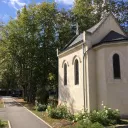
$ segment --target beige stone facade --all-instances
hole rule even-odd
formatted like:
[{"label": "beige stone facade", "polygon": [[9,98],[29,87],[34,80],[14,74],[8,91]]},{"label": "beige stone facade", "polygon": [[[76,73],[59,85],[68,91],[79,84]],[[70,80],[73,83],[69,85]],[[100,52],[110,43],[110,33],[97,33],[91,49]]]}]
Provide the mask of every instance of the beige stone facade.
[{"label": "beige stone facade", "polygon": [[[83,40],[79,40],[79,35],[76,39],[77,43],[73,42],[73,45],[69,45],[70,47],[59,53],[58,57],[59,65],[59,74],[58,78],[59,90],[59,104],[65,104],[73,111],[77,111],[84,110],[85,107],[88,111],[96,109],[102,109],[101,103],[111,108],[120,110],[121,114],[127,115],[128,113],[128,71],[128,39],[122,39],[118,38],[118,39],[112,41],[100,42],[109,32],[113,31],[118,34],[126,37],[125,33],[122,30],[113,15],[109,14],[107,17],[91,29],[87,30],[86,32],[81,35],[82,39]],[[121,77],[119,79],[115,79],[113,75],[113,55],[118,53],[120,61],[120,73]],[[75,76],[74,69],[75,71],[74,64],[77,58],[79,65],[79,84],[75,86]],[[64,85],[64,66],[65,62],[67,66],[67,85]],[[84,51],[84,60],[83,57],[83,49]],[[109,37],[113,36],[109,34]],[[84,48],[83,46],[84,43]]]}]

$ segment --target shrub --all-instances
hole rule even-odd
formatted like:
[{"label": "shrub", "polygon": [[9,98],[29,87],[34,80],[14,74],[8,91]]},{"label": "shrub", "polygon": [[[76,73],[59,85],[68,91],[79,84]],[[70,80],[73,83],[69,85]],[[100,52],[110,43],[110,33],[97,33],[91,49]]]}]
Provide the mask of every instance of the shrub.
[{"label": "shrub", "polygon": [[68,112],[66,118],[70,121],[74,121],[75,120],[74,117],[75,119],[74,115],[69,112],[69,114]]},{"label": "shrub", "polygon": [[47,109],[48,114],[51,118],[60,119],[65,119],[63,118],[69,119],[69,120],[74,122],[78,122],[79,126],[78,128],[102,128],[104,126],[108,126],[112,124],[118,124],[116,123],[120,122],[120,115],[118,110],[113,110],[109,108],[105,107],[103,108],[105,109],[97,111],[95,110],[90,113],[86,112],[82,113],[78,113],[74,114],[74,115],[67,111],[67,107],[65,106],[57,106],[59,107],[48,106]]},{"label": "shrub", "polygon": [[91,126],[91,128],[104,128],[103,125],[99,124],[101,123],[95,122],[97,123],[93,123]]},{"label": "shrub", "polygon": [[105,107],[103,108],[105,109],[98,111],[94,110],[94,111],[90,113],[90,119],[93,123],[98,122],[101,124],[107,126],[105,125],[116,124],[120,121],[120,115],[118,110],[113,110],[109,108]]},{"label": "shrub", "polygon": [[48,106],[47,109],[48,115],[52,118],[58,119],[62,119],[67,117],[68,113],[66,106],[58,106],[57,108],[50,106]]},{"label": "shrub", "polygon": [[74,120],[75,122],[86,119],[86,117],[87,119],[89,114],[86,112],[83,113],[78,113],[74,114]]},{"label": "shrub", "polygon": [[5,128],[7,124],[5,121],[0,120],[0,128]]},{"label": "shrub", "polygon": [[89,118],[85,118],[87,119],[84,119],[78,122],[78,124],[77,128],[104,128],[103,125],[102,125],[99,123],[98,122],[92,123]]},{"label": "shrub", "polygon": [[50,106],[57,107],[58,103],[58,100],[56,99],[48,99],[48,103]]},{"label": "shrub", "polygon": [[108,114],[108,118],[110,122],[110,124],[116,124],[120,122],[120,114],[119,110],[115,109],[117,110],[113,110],[110,108],[106,108],[106,110]]},{"label": "shrub", "polygon": [[46,105],[38,104],[36,108],[37,111],[45,111],[47,107]]},{"label": "shrub", "polygon": [[97,112],[97,111],[94,110],[91,114],[90,112],[90,118],[91,122],[95,123],[96,122],[97,122],[103,125],[108,125],[109,123],[108,116],[106,112],[102,110]]}]

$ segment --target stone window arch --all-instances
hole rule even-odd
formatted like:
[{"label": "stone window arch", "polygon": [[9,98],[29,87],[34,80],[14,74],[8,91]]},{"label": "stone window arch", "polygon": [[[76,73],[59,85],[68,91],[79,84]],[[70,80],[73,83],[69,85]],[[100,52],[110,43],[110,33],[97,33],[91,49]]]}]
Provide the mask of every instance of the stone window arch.
[{"label": "stone window arch", "polygon": [[67,62],[69,61],[63,60],[62,65],[62,67],[63,69],[65,62],[69,68],[69,63]]},{"label": "stone window arch", "polygon": [[72,60],[72,64],[74,64],[76,59],[79,61],[80,64],[82,62],[80,57],[76,55],[75,55]]},{"label": "stone window arch", "polygon": [[120,58],[119,54],[115,53],[113,56],[113,73],[114,79],[121,79],[121,75],[120,66]]}]

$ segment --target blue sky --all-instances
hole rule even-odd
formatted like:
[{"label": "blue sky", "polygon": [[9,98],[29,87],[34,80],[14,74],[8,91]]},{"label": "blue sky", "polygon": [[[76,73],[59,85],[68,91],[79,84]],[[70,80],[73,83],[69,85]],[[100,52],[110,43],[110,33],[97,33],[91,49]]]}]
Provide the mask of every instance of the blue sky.
[{"label": "blue sky", "polygon": [[[38,3],[40,3],[44,1],[49,1],[49,2],[53,0],[0,0],[0,21],[6,22],[7,23],[9,21],[10,17],[15,18],[16,18],[16,14],[17,10],[21,9],[24,5],[27,5],[33,2]],[[67,8],[65,9],[71,8],[74,0],[55,0],[56,3],[57,1],[58,8]]]}]

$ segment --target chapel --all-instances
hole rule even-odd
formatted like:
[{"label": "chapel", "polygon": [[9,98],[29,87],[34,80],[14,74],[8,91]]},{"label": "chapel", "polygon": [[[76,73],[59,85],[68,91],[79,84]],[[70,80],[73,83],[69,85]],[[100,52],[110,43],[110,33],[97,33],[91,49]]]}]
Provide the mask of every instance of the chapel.
[{"label": "chapel", "polygon": [[107,14],[101,21],[91,28],[80,34],[75,36],[68,44],[68,41],[65,48],[59,52],[58,57],[58,65],[59,70],[58,72],[59,96],[58,101],[59,99],[59,104],[65,104],[73,112],[77,111],[86,110],[90,111],[96,109],[102,109],[103,105],[113,109],[119,109],[122,115],[128,115],[128,38],[126,34],[120,26],[117,20],[112,13]]}]

